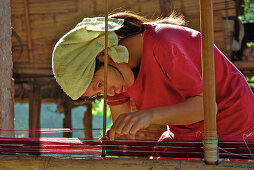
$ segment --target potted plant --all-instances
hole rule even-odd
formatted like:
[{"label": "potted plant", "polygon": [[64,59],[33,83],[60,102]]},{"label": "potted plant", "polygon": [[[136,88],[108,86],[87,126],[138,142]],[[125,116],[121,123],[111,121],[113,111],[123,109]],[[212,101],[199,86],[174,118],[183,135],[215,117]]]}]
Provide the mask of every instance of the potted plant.
[{"label": "potted plant", "polygon": [[[253,51],[254,45],[254,0],[245,0],[244,5],[244,11],[243,16],[239,16],[239,20],[241,21],[244,27],[244,35],[241,45],[242,43],[242,50],[244,55],[242,56],[245,56],[241,58],[244,60],[249,60],[248,56],[249,54],[246,56],[245,52],[246,54],[245,50],[248,51]],[[253,57],[251,57],[251,60],[253,60]]]}]

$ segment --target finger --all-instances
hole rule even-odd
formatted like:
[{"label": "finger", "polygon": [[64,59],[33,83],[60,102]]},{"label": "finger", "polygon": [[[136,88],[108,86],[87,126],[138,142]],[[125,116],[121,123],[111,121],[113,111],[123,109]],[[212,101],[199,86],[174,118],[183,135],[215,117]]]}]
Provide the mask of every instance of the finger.
[{"label": "finger", "polygon": [[110,133],[109,134],[110,140],[114,140],[116,137],[116,130],[119,125],[120,123],[121,125],[122,119],[124,119],[122,115],[121,114],[113,124],[110,130]]},{"label": "finger", "polygon": [[133,126],[131,128],[129,133],[132,135],[134,135],[138,132],[137,131],[141,129],[141,128],[140,124],[136,123],[137,124],[133,124]]},{"label": "finger", "polygon": [[115,133],[119,134],[120,135],[125,134],[125,132],[124,134],[122,130],[124,130],[122,129],[131,124],[130,119],[128,116],[124,118],[123,118],[120,123],[119,122],[117,126],[115,126]]},{"label": "finger", "polygon": [[122,129],[121,134],[130,134],[130,131],[134,123],[133,121],[128,122],[130,123],[125,124],[125,125]]},{"label": "finger", "polygon": [[110,129],[107,129],[106,132],[106,136],[109,137],[110,131]]},{"label": "finger", "polygon": [[113,124],[110,130],[109,135],[110,140],[113,141],[115,138],[115,131],[113,126],[115,125]]}]

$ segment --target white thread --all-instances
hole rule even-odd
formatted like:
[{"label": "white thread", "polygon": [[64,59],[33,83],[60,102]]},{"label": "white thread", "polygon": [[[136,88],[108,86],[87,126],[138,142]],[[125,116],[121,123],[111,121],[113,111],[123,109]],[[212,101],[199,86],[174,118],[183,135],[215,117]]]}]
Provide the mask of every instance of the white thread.
[{"label": "white thread", "polygon": [[254,135],[254,132],[250,132],[252,133],[247,134],[249,135],[243,134],[243,140],[248,150],[251,155],[251,156],[254,161],[254,157],[249,147],[248,146],[247,141],[246,143],[245,137],[248,137]]},{"label": "white thread", "polygon": [[245,158],[249,158],[250,157],[240,155],[240,154],[233,153],[226,150],[220,147],[217,148],[223,151],[232,155],[234,155]]}]

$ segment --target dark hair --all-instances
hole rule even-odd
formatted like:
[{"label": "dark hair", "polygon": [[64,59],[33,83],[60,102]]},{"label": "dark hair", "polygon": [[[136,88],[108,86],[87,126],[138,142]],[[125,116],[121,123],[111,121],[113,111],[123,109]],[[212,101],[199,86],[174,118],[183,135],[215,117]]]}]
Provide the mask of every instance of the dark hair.
[{"label": "dark hair", "polygon": [[185,25],[185,21],[182,15],[177,15],[176,13],[172,12],[172,13],[169,17],[163,18],[158,18],[154,20],[145,18],[145,17],[140,16],[132,12],[126,11],[128,12],[122,12],[113,14],[108,17],[115,18],[120,18],[124,19],[123,27],[122,27],[118,30],[115,31],[118,36],[125,37],[134,34],[141,33],[139,32],[144,32],[144,27],[142,27],[142,24],[147,22],[160,23],[170,24],[177,25]]},{"label": "dark hair", "polygon": [[96,62],[95,69],[94,73],[99,70],[101,66],[104,66],[104,63],[99,60],[97,56],[96,58]]}]

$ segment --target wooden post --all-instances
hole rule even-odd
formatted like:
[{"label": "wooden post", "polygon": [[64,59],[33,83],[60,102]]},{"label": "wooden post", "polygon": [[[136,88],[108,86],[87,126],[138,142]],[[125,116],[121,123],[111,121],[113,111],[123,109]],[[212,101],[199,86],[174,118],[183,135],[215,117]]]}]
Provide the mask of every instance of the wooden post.
[{"label": "wooden post", "polygon": [[[66,96],[64,96],[64,100],[63,105],[65,117],[63,120],[63,128],[70,128],[71,130],[72,126],[72,101],[70,97]],[[63,137],[71,138],[72,136],[72,132],[64,132],[63,135]]]},{"label": "wooden post", "polygon": [[[90,102],[86,104],[86,108],[87,108],[86,112],[84,113],[84,117],[83,121],[84,129],[92,129],[92,103]],[[92,131],[90,130],[85,130],[84,133],[85,139],[91,139],[93,138]]]},{"label": "wooden post", "polygon": [[[30,87],[31,89],[29,95],[29,129],[32,130],[39,130],[40,128],[40,118],[41,100],[41,91],[40,86],[33,81],[30,83]],[[40,133],[36,131],[29,131],[29,137],[40,137]]]},{"label": "wooden post", "polygon": [[173,1],[171,0],[159,0],[160,10],[160,11],[162,15],[162,17],[166,17],[170,16],[171,13],[174,8]]},{"label": "wooden post", "polygon": [[214,72],[215,74],[214,63],[214,39],[213,32],[214,34],[213,27],[213,5],[212,0],[200,0],[200,20],[202,36],[201,40],[202,58],[203,80],[203,89],[204,121],[204,141],[205,157],[205,161],[210,164],[214,164],[218,162],[218,152],[217,147],[218,143],[217,136],[216,117],[217,109],[216,105],[215,88],[215,77]]},{"label": "wooden post", "polygon": [[[12,71],[13,67],[11,51],[11,17],[10,0],[0,0],[0,129],[5,130],[13,130],[14,128],[14,82],[12,78]],[[0,131],[0,136],[5,136],[14,137],[14,132],[6,133],[4,131]]]}]

